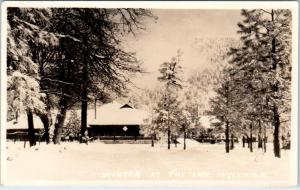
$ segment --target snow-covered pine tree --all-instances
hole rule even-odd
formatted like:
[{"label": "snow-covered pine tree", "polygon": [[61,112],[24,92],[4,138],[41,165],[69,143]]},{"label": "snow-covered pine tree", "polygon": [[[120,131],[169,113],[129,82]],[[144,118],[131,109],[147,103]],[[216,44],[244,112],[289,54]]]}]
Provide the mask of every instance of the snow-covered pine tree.
[{"label": "snow-covered pine tree", "polygon": [[47,45],[56,42],[56,38],[41,27],[42,23],[47,23],[50,13],[46,8],[41,11],[36,9],[26,8],[8,8],[7,11],[8,28],[7,47],[7,63],[8,85],[8,103],[10,110],[18,114],[21,112],[27,113],[28,123],[28,130],[30,145],[31,146],[35,145],[35,139],[33,117],[33,113],[43,113],[45,110],[45,106],[43,102],[45,97],[43,93],[41,93],[39,83],[38,65],[33,58],[35,56],[30,44],[33,42]]},{"label": "snow-covered pine tree", "polygon": [[11,108],[10,109],[17,113],[23,113],[27,114],[28,130],[28,134],[30,146],[35,146],[36,142],[33,119],[33,114],[37,112],[41,112],[45,110],[45,106],[42,100],[44,96],[40,91],[38,81],[33,78],[21,73],[18,71],[13,71],[8,77],[7,92],[8,104]]},{"label": "snow-covered pine tree", "polygon": [[170,149],[171,137],[171,131],[176,132],[178,129],[178,123],[176,123],[177,119],[176,115],[178,112],[179,107],[179,103],[177,99],[178,94],[177,91],[182,88],[182,72],[183,74],[182,68],[180,64],[180,60],[182,52],[178,49],[176,57],[173,57],[170,62],[166,62],[162,63],[159,70],[161,75],[157,79],[163,83],[165,87],[165,91],[163,96],[158,104],[157,112],[160,113],[158,117],[157,121],[161,121],[163,129],[166,125],[167,130],[168,142],[168,149]]},{"label": "snow-covered pine tree", "polygon": [[[218,38],[214,39],[206,38],[197,38],[193,45],[199,52],[202,56],[204,60],[208,63],[209,67],[206,68],[200,71],[197,70],[193,71],[187,81],[187,84],[185,88],[185,101],[188,101],[190,105],[188,110],[195,110],[193,111],[189,111],[193,116],[193,118],[199,120],[199,116],[207,114],[210,109],[210,99],[213,99],[216,95],[215,89],[218,88],[219,84],[223,82],[223,77],[224,69],[228,67],[228,58],[227,53],[230,48],[240,46],[239,41],[231,38]],[[203,129],[196,122],[195,132],[203,132]]]},{"label": "snow-covered pine tree", "polygon": [[166,91],[160,98],[155,109],[155,113],[153,118],[153,122],[158,138],[163,138],[163,136],[167,135],[168,149],[170,149],[171,139],[171,135],[175,136],[174,137],[178,136],[181,125],[180,116],[181,118],[181,110],[180,103],[176,94],[172,93],[168,94]]},{"label": "snow-covered pine tree", "polygon": [[151,136],[151,146],[154,147],[154,140],[157,139],[159,131],[158,125],[156,125],[155,121],[155,117],[157,117],[157,114],[155,109],[158,104],[158,102],[161,98],[162,94],[162,92],[160,89],[157,88],[151,89],[142,90],[137,97],[134,98],[137,99],[138,105],[139,106],[143,109],[147,110],[147,111],[149,114],[147,120],[148,118],[148,121],[149,125],[141,126],[141,128],[140,132],[145,135],[147,136]]},{"label": "snow-covered pine tree", "polygon": [[80,132],[80,119],[76,111],[75,110],[71,110],[70,116],[67,123],[66,124],[63,128],[63,130],[62,132],[65,137],[66,139],[66,136],[69,140],[73,140],[76,136],[77,137]]},{"label": "snow-covered pine tree", "polygon": [[[240,80],[245,81],[242,94],[244,94],[246,103],[251,104],[252,115],[259,118],[258,126],[265,122],[271,123],[273,130],[274,153],[275,157],[280,157],[280,141],[281,117],[284,115],[289,115],[290,109],[290,104],[291,60],[290,56],[291,52],[291,14],[290,10],[269,10],[257,9],[255,10],[242,10],[242,14],[245,19],[238,25],[240,29],[241,39],[243,43],[242,47],[237,49],[232,49],[229,54],[233,56],[232,63],[236,65],[238,70],[245,74],[239,74]],[[261,125],[258,129],[261,131]]]},{"label": "snow-covered pine tree", "polygon": [[185,106],[186,107],[182,107],[181,112],[179,118],[180,118],[180,122],[181,126],[180,130],[183,134],[184,142],[183,149],[186,150],[186,143],[187,135],[191,130],[195,129],[198,123],[199,123],[198,120],[200,118],[196,117],[196,119],[193,114],[194,112],[187,107]]},{"label": "snow-covered pine tree", "polygon": [[240,101],[237,95],[238,90],[235,85],[235,82],[232,77],[232,72],[235,72],[230,68],[228,68],[223,70],[222,82],[216,90],[217,95],[213,98],[210,101],[210,109],[207,113],[216,117],[220,122],[221,123],[216,123],[217,126],[224,126],[225,128],[225,149],[226,153],[229,153],[230,147],[230,139],[229,141],[231,131],[231,127],[239,127],[235,124],[239,122],[239,113],[238,113],[236,108],[240,103]]},{"label": "snow-covered pine tree", "polygon": [[193,81],[189,81],[188,82],[184,84],[184,87],[179,96],[179,100],[181,104],[180,106],[181,108],[180,120],[181,126],[180,130],[184,137],[184,149],[186,149],[186,145],[185,140],[187,138],[188,134],[197,134],[204,131],[204,129],[201,124],[200,119],[201,115],[203,115],[205,111],[205,105],[208,103],[203,98],[206,94],[199,88],[196,86],[200,83],[197,83],[199,81],[194,81],[195,83],[189,83]]},{"label": "snow-covered pine tree", "polygon": [[[58,53],[58,48],[61,36],[53,31],[52,32],[52,28],[51,20],[53,17],[53,13],[52,9],[29,9],[41,18],[34,20],[39,26],[43,30],[39,30],[39,35],[32,40],[29,41],[29,45],[32,53],[32,60],[37,64],[38,68],[38,74],[40,78],[39,81],[41,91],[45,94],[45,98],[43,100],[45,104],[45,112],[38,112],[36,113],[40,118],[44,126],[44,133],[42,139],[49,143],[50,139],[49,130],[52,124],[52,118],[51,109],[53,108],[54,102],[53,97],[53,93],[51,94],[54,90],[50,88],[51,84],[49,84],[50,80],[49,75],[49,73],[53,74],[52,68],[56,66],[56,64]],[[30,13],[27,15],[29,16],[32,14]]]},{"label": "snow-covered pine tree", "polygon": [[[70,38],[77,42],[76,46],[70,45],[68,49],[75,52],[81,62],[77,62],[77,69],[80,73],[77,81],[80,88],[80,98],[82,107],[81,120],[81,132],[82,137],[87,129],[87,106],[90,98],[91,88],[95,90],[98,84],[105,85],[108,89],[121,95],[123,95],[127,85],[134,73],[142,71],[140,63],[136,58],[133,52],[125,51],[123,47],[123,36],[133,34],[138,30],[144,28],[143,24],[143,20],[150,17],[154,17],[150,10],[142,9],[56,9],[57,13],[55,19],[57,32]],[[57,125],[58,137],[62,125]],[[61,117],[58,123],[63,123],[65,117]],[[65,96],[61,102],[64,104]]]}]

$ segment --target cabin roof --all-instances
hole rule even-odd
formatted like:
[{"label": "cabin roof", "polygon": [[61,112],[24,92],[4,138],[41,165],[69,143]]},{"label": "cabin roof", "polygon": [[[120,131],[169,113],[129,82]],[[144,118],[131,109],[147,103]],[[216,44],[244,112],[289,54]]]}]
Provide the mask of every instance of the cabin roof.
[{"label": "cabin roof", "polygon": [[213,123],[218,122],[218,121],[215,116],[207,115],[204,115],[200,116],[200,122],[201,126],[205,128],[206,129],[213,128],[213,126],[214,128]]},{"label": "cabin roof", "polygon": [[[21,114],[20,113],[20,117],[19,115],[17,122],[16,119],[10,120],[12,121],[7,122],[7,129],[28,129],[27,115],[25,113]],[[43,129],[43,125],[41,120],[38,116],[34,115],[33,117],[34,127],[36,129]]]},{"label": "cabin roof", "polygon": [[132,109],[134,108],[127,104],[124,105],[120,107],[120,109],[127,108],[132,108]]},{"label": "cabin roof", "polygon": [[92,114],[94,115],[88,117],[88,125],[141,125],[146,124],[145,120],[147,119],[148,115],[146,111],[133,108],[133,107],[128,104],[123,105],[117,102],[113,102],[111,103],[105,104],[97,108],[96,113],[96,119],[94,118],[95,114]]},{"label": "cabin roof", "polygon": [[[115,101],[110,103],[99,106],[96,109],[96,120],[95,117],[95,109],[93,108],[88,109],[87,114],[88,126],[93,125],[142,125],[147,123],[145,121],[148,117],[148,112],[142,110],[136,109],[132,106],[128,104],[121,104]],[[11,121],[7,122],[7,129],[28,129],[27,116],[24,112],[24,114],[20,114],[17,123],[15,119]],[[33,116],[34,122],[34,129],[43,129],[43,124],[40,118],[36,115]],[[65,124],[67,123],[70,116],[71,110],[68,110],[66,117]],[[81,110],[75,110],[79,118]],[[56,115],[57,110],[55,110],[53,115]]]}]

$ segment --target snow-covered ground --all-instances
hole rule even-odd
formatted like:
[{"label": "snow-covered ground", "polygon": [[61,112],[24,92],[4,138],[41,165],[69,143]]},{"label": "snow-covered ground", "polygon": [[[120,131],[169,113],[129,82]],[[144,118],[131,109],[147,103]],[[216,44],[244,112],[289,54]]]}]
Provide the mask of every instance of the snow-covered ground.
[{"label": "snow-covered ground", "polygon": [[288,184],[290,177],[290,168],[289,151],[283,151],[280,159],[273,157],[271,144],[268,145],[268,151],[265,155],[262,151],[255,148],[253,153],[250,153],[248,148],[242,148],[241,144],[236,144],[236,148],[227,155],[224,150],[224,144],[202,144],[192,140],[187,139],[187,150],[183,150],[182,144],[178,144],[176,149],[173,144],[170,151],[166,149],[166,144],[157,144],[152,149],[149,144],[104,144],[100,142],[90,143],[90,145],[74,143],[62,143],[61,145],[45,144],[41,144],[31,148],[24,148],[23,143],[19,142],[14,143],[10,142],[7,143],[7,179],[6,184],[27,184],[38,185],[47,184],[47,181],[55,184],[70,183],[75,182],[78,184],[91,185],[98,181],[106,180],[110,181],[110,185],[117,185],[110,180],[126,181],[123,179],[136,181],[175,180],[181,182],[192,180],[201,183],[211,182],[217,186],[218,183],[229,182],[228,185],[238,185],[230,182],[234,182],[240,181],[239,185],[249,184],[254,186],[259,185],[267,186]]}]

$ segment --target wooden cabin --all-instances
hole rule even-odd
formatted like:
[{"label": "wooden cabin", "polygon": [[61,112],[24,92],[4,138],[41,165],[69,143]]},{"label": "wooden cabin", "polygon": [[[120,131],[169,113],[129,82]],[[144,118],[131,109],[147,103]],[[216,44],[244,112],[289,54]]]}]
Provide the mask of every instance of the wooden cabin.
[{"label": "wooden cabin", "polygon": [[147,112],[135,108],[128,104],[123,105],[116,102],[111,102],[113,103],[105,104],[98,108],[96,108],[94,118],[88,121],[88,129],[89,137],[92,137],[94,139],[107,139],[111,138],[116,139],[135,139],[139,138],[140,140],[143,136],[140,132],[140,125],[147,125],[146,121],[147,119]]},{"label": "wooden cabin", "polygon": [[[7,122],[6,135],[6,139],[9,141],[28,141],[28,128],[27,115],[25,114],[21,114],[18,118]],[[39,117],[35,116],[33,117],[34,123],[34,128],[37,140],[36,138],[36,140],[39,141],[42,135],[44,130],[43,125]]]}]

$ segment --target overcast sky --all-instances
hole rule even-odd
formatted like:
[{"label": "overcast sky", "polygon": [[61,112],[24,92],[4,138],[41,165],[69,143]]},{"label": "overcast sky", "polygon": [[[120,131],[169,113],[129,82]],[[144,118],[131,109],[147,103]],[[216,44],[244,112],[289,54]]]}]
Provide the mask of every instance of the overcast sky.
[{"label": "overcast sky", "polygon": [[137,53],[137,58],[143,62],[143,66],[149,73],[134,79],[134,83],[139,87],[154,86],[157,80],[159,65],[165,61],[169,61],[171,57],[176,55],[177,49],[181,49],[183,53],[182,58],[182,65],[187,73],[192,70],[198,69],[202,69],[206,67],[203,57],[194,45],[196,38],[234,38],[238,39],[237,31],[238,29],[237,22],[241,21],[240,10],[174,10],[156,9],[152,12],[159,18],[156,22],[149,20],[146,24],[146,31],[141,32],[134,38],[130,37],[128,40],[128,47]]}]

